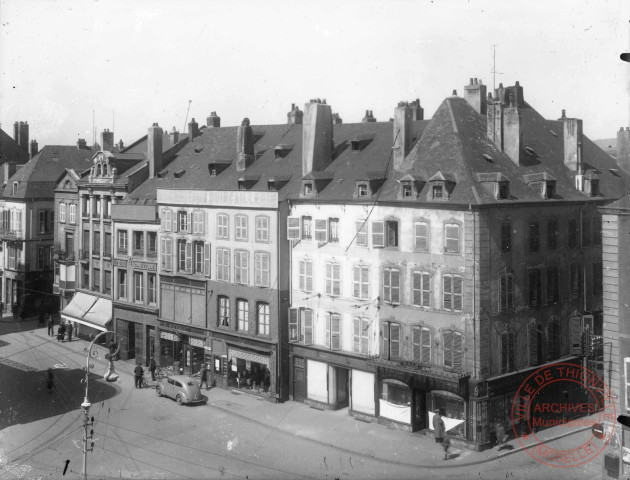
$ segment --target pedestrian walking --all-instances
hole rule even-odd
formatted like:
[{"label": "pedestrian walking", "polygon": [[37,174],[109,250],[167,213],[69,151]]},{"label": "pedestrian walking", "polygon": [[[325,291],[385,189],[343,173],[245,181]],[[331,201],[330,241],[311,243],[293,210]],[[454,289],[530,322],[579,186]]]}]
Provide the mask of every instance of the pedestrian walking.
[{"label": "pedestrian walking", "polygon": [[60,325],[58,328],[57,334],[57,338],[58,342],[64,342],[65,330],[66,329],[65,324],[60,324]]},{"label": "pedestrian walking", "polygon": [[67,329],[68,337],[68,341],[70,342],[72,341],[73,327],[72,323],[69,322],[68,325]]},{"label": "pedestrian walking", "polygon": [[155,374],[157,366],[155,361],[154,357],[151,357],[150,362],[149,369],[151,373],[152,378],[152,382],[156,380]]},{"label": "pedestrian walking", "polygon": [[144,371],[141,365],[137,365],[134,370],[135,378],[135,387],[138,388],[142,388],[142,378],[144,374]]},{"label": "pedestrian walking", "polygon": [[209,390],[208,375],[208,369],[207,364],[203,363],[201,370],[201,375],[200,390],[203,385],[204,381],[206,384],[206,391]]},{"label": "pedestrian walking", "polygon": [[444,414],[444,409],[438,409],[435,413],[432,421],[436,443],[441,444],[444,450],[444,460],[448,459],[448,448],[450,444],[450,440],[445,437],[445,426],[444,422],[442,418]]},{"label": "pedestrian walking", "polygon": [[54,375],[52,369],[53,368],[48,368],[47,375],[47,385],[48,393],[52,395],[52,390],[54,387]]},{"label": "pedestrian walking", "polygon": [[50,336],[54,336],[54,321],[52,315],[49,314],[48,317],[47,326],[48,324],[48,335]]}]

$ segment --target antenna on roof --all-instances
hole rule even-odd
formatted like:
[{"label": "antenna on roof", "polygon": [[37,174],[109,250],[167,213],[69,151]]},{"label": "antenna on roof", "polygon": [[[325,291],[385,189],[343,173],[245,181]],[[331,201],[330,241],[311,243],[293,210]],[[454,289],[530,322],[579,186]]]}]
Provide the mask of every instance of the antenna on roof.
[{"label": "antenna on roof", "polygon": [[93,141],[92,145],[94,145],[96,142],[96,136],[95,119],[95,111],[93,108]]},{"label": "antenna on roof", "polygon": [[188,108],[187,110],[186,117],[183,129],[182,131],[186,131],[187,120],[189,113],[190,107],[192,100],[189,100]]},{"label": "antenna on roof", "polygon": [[496,44],[492,44],[493,52],[493,67],[491,72],[493,75],[493,92],[492,90],[493,95],[496,88],[496,74],[504,74],[501,72],[497,72],[496,69]]}]

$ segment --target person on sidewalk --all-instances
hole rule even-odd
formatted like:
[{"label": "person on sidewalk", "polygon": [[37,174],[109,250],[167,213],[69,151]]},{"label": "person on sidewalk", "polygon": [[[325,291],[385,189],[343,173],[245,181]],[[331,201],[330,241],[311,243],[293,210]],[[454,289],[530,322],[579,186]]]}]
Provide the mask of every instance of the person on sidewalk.
[{"label": "person on sidewalk", "polygon": [[141,365],[137,365],[134,370],[135,378],[135,387],[138,388],[142,388],[142,378],[144,374],[144,371]]},{"label": "person on sidewalk", "polygon": [[65,324],[62,323],[58,328],[57,337],[58,342],[62,342],[64,341],[66,326],[65,328]]},{"label": "person on sidewalk", "polygon": [[497,446],[497,450],[501,450],[506,447],[506,442],[508,438],[503,422],[499,418],[495,424],[495,429]]},{"label": "person on sidewalk", "polygon": [[156,381],[156,379],[155,374],[157,366],[154,357],[151,357],[150,362],[149,369],[151,373],[152,379],[152,381]]},{"label": "person on sidewalk", "polygon": [[449,442],[447,441],[445,444],[445,425],[442,417],[444,413],[443,409],[438,409],[435,413],[432,421],[436,443],[441,444],[444,450],[444,459],[447,460],[447,454]]},{"label": "person on sidewalk", "polygon": [[208,371],[207,364],[203,363],[202,366],[200,374],[201,381],[200,382],[200,390],[203,385],[204,381],[206,384],[206,391],[209,390],[208,375]]},{"label": "person on sidewalk", "polygon": [[68,341],[70,342],[72,341],[73,327],[72,323],[69,322],[68,325],[67,329],[68,337]]},{"label": "person on sidewalk", "polygon": [[51,394],[54,387],[54,375],[52,369],[53,368],[48,368],[47,375],[47,383],[48,393]]},{"label": "person on sidewalk", "polygon": [[48,335],[50,336],[54,336],[54,321],[52,315],[49,314],[48,317],[47,326],[48,324]]}]

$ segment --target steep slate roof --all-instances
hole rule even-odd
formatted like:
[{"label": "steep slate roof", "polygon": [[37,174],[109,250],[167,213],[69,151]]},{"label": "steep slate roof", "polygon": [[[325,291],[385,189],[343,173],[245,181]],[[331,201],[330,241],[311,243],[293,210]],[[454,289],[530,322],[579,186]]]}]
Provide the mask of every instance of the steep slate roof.
[{"label": "steep slate roof", "polygon": [[[2,193],[4,199],[19,198],[23,199],[30,198],[53,198],[56,185],[56,181],[66,169],[74,169],[80,172],[92,166],[92,157],[95,152],[88,149],[80,149],[75,146],[46,145],[34,158],[30,160],[10,178]],[[19,182],[15,195],[12,194],[14,181]]]},{"label": "steep slate roof", "polygon": [[24,151],[20,145],[8,134],[0,128],[0,163],[11,162],[21,164],[26,163],[29,159],[29,153]]}]

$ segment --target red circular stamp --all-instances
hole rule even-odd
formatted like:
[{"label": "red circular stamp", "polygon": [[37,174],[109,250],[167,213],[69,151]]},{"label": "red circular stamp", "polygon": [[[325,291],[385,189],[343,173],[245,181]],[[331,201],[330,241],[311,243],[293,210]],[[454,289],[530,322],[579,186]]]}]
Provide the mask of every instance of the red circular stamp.
[{"label": "red circular stamp", "polygon": [[[512,405],[511,418],[514,433],[519,443],[532,458],[549,466],[563,468],[575,467],[591,461],[604,450],[613,436],[616,413],[615,403],[607,385],[596,373],[579,365],[570,363],[557,363],[542,367],[530,374],[517,391]],[[553,440],[563,436],[563,441],[555,442],[555,448],[545,443],[545,439]],[[584,435],[571,435],[569,434],[585,431],[588,440],[584,441]],[[612,427],[603,428],[605,424]]]}]

